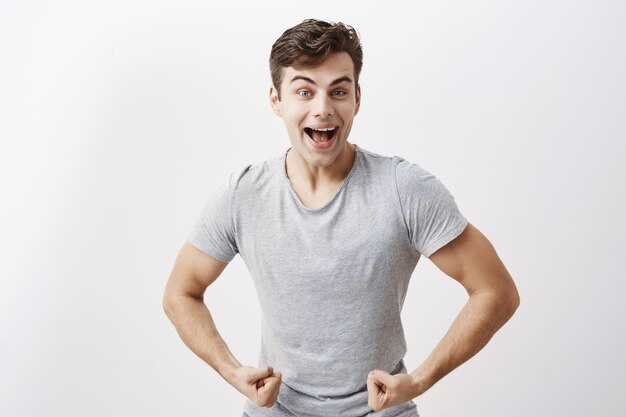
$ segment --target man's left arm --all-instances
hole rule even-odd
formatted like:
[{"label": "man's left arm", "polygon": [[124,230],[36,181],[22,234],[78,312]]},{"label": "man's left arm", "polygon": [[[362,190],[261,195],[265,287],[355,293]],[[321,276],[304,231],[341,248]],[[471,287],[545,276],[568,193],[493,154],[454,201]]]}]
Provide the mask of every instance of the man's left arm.
[{"label": "man's left arm", "polygon": [[450,328],[425,361],[416,369],[408,375],[392,375],[378,369],[369,373],[367,382],[369,405],[375,412],[410,400],[422,394],[443,377],[472,357],[486,345],[493,336],[512,316],[520,303],[519,295],[513,280],[488,239],[473,225],[469,224],[459,236],[432,254],[429,259],[443,272],[463,285],[469,295],[469,299],[452,324]]}]

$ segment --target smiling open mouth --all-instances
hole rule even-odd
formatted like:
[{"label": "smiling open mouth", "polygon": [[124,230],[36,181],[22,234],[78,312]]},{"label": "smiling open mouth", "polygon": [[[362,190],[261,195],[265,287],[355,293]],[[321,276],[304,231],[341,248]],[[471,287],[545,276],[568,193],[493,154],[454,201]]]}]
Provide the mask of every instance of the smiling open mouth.
[{"label": "smiling open mouth", "polygon": [[334,128],[316,129],[306,127],[304,130],[309,137],[314,141],[320,143],[327,142],[331,140],[338,129],[337,127]]}]

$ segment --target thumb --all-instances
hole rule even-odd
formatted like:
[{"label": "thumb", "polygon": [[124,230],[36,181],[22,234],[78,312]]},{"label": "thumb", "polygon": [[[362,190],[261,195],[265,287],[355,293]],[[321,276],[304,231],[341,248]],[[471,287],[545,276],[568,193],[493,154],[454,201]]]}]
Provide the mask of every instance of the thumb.
[{"label": "thumb", "polygon": [[381,370],[372,370],[368,375],[368,379],[372,378],[376,381],[380,382],[385,385],[392,383],[393,379],[393,378],[388,372]]},{"label": "thumb", "polygon": [[249,377],[253,380],[251,381],[256,381],[272,376],[273,372],[273,368],[270,366],[263,366],[265,367],[255,368],[249,372]]}]

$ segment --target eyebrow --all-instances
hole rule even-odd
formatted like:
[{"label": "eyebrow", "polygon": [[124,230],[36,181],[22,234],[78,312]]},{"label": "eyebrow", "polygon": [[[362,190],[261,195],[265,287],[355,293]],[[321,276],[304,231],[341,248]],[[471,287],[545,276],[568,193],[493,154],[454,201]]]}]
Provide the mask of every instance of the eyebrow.
[{"label": "eyebrow", "polygon": [[[308,82],[314,85],[317,85],[313,80],[305,76],[300,75],[296,75],[291,79],[290,83],[292,83],[296,81],[297,80],[303,80]],[[352,83],[352,79],[351,78],[347,76],[343,76],[332,81],[330,85],[333,86],[341,83],[345,81]]]}]

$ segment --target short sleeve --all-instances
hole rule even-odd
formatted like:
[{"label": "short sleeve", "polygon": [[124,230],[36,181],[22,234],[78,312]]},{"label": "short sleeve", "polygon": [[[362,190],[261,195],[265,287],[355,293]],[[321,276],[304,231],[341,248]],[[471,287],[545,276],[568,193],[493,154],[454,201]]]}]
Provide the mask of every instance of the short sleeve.
[{"label": "short sleeve", "polygon": [[419,252],[428,258],[435,252],[458,236],[468,224],[467,220],[460,212],[454,198],[441,181],[432,174],[419,166],[396,156],[397,163],[395,170],[397,191],[402,211],[412,245]]},{"label": "short sleeve", "polygon": [[195,223],[188,235],[187,239],[191,244],[205,253],[223,262],[230,262],[238,252],[235,235],[233,231],[231,215],[232,191],[231,181],[227,181],[222,184],[211,193],[205,203],[197,217]]}]

